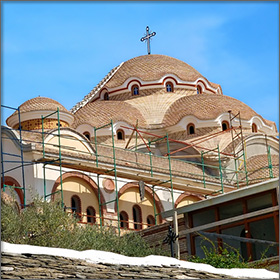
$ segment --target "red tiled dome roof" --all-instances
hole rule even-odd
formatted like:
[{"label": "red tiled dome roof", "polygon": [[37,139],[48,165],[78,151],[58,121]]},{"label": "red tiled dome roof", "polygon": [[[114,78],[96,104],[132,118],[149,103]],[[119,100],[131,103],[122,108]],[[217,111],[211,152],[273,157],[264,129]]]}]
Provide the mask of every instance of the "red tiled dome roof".
[{"label": "red tiled dome roof", "polygon": [[163,121],[164,125],[167,126],[173,125],[179,122],[183,117],[188,115],[192,115],[200,119],[207,120],[214,119],[223,113],[227,113],[230,109],[233,115],[237,114],[240,110],[241,119],[249,120],[254,116],[258,116],[265,122],[267,121],[247,105],[244,103],[234,98],[227,96],[223,95],[205,94],[199,94],[195,95],[185,96],[175,101],[169,108],[166,112]]},{"label": "red tiled dome roof", "polygon": [[[186,63],[178,59],[163,55],[145,55],[143,56],[135,57],[123,63],[116,73],[112,77],[105,85],[107,88],[111,88],[116,87],[121,85],[129,78],[133,77],[137,77],[144,81],[150,81],[157,80],[168,74],[173,74],[180,78],[181,80],[193,82],[202,77],[207,80],[206,78],[202,76],[199,72],[192,67]],[[219,86],[217,84],[211,83],[213,87],[217,88]]]},{"label": "red tiled dome roof", "polygon": [[[44,97],[37,97],[28,100],[19,106],[20,111],[21,115],[23,113],[34,112],[47,111],[51,111],[55,112],[59,107],[59,111],[62,112],[72,115],[70,111],[69,111],[63,106],[58,102],[50,98]],[[17,119],[18,111],[15,111],[12,115],[7,118],[6,123],[9,125],[14,122],[18,122],[14,120],[15,116]]]},{"label": "red tiled dome roof", "polygon": [[20,110],[21,113],[26,112],[34,111],[47,110],[51,110],[56,111],[58,107],[60,111],[70,113],[67,109],[58,102],[50,98],[44,97],[35,97],[37,98],[30,99],[25,102],[19,106]]},{"label": "red tiled dome roof", "polygon": [[89,103],[83,107],[78,110],[75,114],[75,120],[72,126],[75,128],[82,124],[86,123],[92,125],[93,127],[97,127],[109,123],[112,119],[114,122],[119,121],[123,121],[129,123],[127,124],[136,125],[137,120],[140,127],[144,127],[147,125],[145,120],[141,113],[136,108],[131,105],[121,101],[113,101],[98,101],[91,103]]}]

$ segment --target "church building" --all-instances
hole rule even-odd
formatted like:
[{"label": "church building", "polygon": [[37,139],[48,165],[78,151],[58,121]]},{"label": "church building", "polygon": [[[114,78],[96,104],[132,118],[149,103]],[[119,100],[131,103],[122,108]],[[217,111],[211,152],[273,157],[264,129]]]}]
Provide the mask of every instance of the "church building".
[{"label": "church building", "polygon": [[141,230],[166,222],[169,218],[162,215],[162,213],[215,198],[245,188],[270,181],[279,177],[279,141],[275,123],[266,119],[242,102],[223,93],[221,85],[210,81],[191,66],[180,60],[164,55],[149,54],[130,59],[113,68],[90,92],[69,110],[55,100],[45,97],[38,97],[28,100],[15,109],[6,121],[7,126],[2,126],[2,190],[8,195],[15,194],[19,210],[31,203],[35,193],[47,201],[59,199],[66,211],[73,212],[81,223],[97,224],[101,226],[111,225],[121,232]]}]

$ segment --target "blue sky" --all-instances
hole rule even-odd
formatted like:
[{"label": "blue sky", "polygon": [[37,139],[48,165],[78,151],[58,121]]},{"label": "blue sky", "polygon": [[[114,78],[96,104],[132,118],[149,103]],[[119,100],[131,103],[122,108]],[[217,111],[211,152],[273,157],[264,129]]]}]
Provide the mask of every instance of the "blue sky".
[{"label": "blue sky", "polygon": [[[147,54],[146,44],[140,41],[147,25],[158,34],[151,40],[151,53],[167,55],[181,60],[191,65],[210,81],[221,85],[224,94],[231,96],[244,102],[265,118],[276,122],[279,128],[279,8],[279,2],[149,2],[9,2],[1,1],[1,103],[8,106],[17,107],[24,102],[39,95],[55,99],[69,109],[84,97],[114,67],[125,61],[134,57]],[[13,113],[3,110],[3,119]]]}]

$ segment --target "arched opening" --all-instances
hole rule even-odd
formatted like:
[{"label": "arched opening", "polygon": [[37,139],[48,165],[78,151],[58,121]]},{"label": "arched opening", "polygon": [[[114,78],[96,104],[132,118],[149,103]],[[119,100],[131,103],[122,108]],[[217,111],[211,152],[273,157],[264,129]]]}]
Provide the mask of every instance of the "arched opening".
[{"label": "arched opening", "polygon": [[120,227],[124,229],[128,229],[129,228],[128,221],[128,215],[125,211],[121,211],[120,214]]},{"label": "arched opening", "polygon": [[150,216],[147,216],[147,226],[150,227],[154,225],[155,225],[155,219],[152,215],[148,215]]},{"label": "arched opening", "polygon": [[189,193],[187,192],[183,192],[178,198],[175,203],[175,208],[177,208],[185,206],[193,203],[204,199],[204,197],[202,195]]},{"label": "arched opening", "polygon": [[122,129],[118,129],[120,130],[117,130],[117,140],[125,140],[125,134],[123,130]]},{"label": "arched opening", "polygon": [[252,125],[252,132],[254,133],[258,132],[257,126],[254,122]]},{"label": "arched opening", "polygon": [[[155,210],[157,214],[164,211],[162,203],[155,188],[154,193],[151,187],[145,186],[145,191],[144,200],[141,200],[139,189],[139,183],[128,183],[121,187],[118,193],[119,201],[119,212],[125,211],[128,215],[129,227],[130,229],[134,229],[133,208],[132,206],[136,205],[141,207],[141,217],[143,217],[143,221],[144,223],[142,227],[143,228],[147,227],[146,222],[146,217],[150,215],[154,216]],[[158,224],[162,223],[162,219],[161,215],[157,215],[156,219]],[[117,213],[117,204],[115,201],[115,210]],[[128,200],[131,203],[127,203]]]},{"label": "arched opening", "polygon": [[132,94],[133,96],[138,95],[139,95],[139,87],[137,85],[133,85],[135,86],[132,86]]},{"label": "arched opening", "polygon": [[[95,212],[96,219],[96,223],[98,223],[100,215],[104,215],[105,211],[105,200],[102,192],[98,193],[98,185],[87,175],[81,172],[74,171],[70,172],[67,172],[62,175],[63,189],[63,202],[66,207],[66,211],[72,213],[72,197],[77,194],[78,199],[74,199],[74,203],[80,207],[80,211],[83,223],[87,223],[87,207],[90,206],[94,208]],[[59,190],[61,190],[61,179],[62,178],[58,177],[52,189],[52,201],[54,201],[61,198]],[[100,194],[101,210],[101,214],[99,211],[99,202],[98,198]],[[81,204],[77,201],[79,199]]]},{"label": "arched opening", "polygon": [[229,129],[229,123],[227,121],[223,121],[222,124],[222,131],[224,131],[228,129]]},{"label": "arched opening", "polygon": [[[8,186],[13,186],[11,189],[8,187],[5,188],[5,191],[9,197],[13,199],[13,195],[12,195],[11,190],[13,190],[12,192],[15,192],[17,196],[15,197],[14,197],[20,209],[22,209],[24,206],[24,195],[20,185],[19,182],[12,177],[8,176],[3,177],[1,179],[1,197],[4,193],[3,190],[3,186],[4,184]],[[19,188],[14,188],[14,187],[18,187]]]},{"label": "arched opening", "polygon": [[197,86],[197,94],[201,94],[202,93],[202,89],[201,86]]},{"label": "arched opening", "polygon": [[142,216],[141,209],[138,205],[134,205],[133,208],[133,215],[134,229],[138,230],[142,229]]},{"label": "arched opening", "polygon": [[75,217],[79,220],[81,220],[82,219],[81,214],[81,201],[79,197],[80,196],[74,195],[71,198],[71,209],[74,216]]},{"label": "arched opening", "polygon": [[103,99],[105,100],[109,100],[109,95],[107,91],[104,95]]},{"label": "arched opening", "polygon": [[195,134],[195,125],[193,123],[189,123],[191,124],[188,124],[187,129],[187,134],[190,135]]},{"label": "arched opening", "polygon": [[90,140],[90,133],[87,131],[86,131],[82,134],[89,140]]},{"label": "arched opening", "polygon": [[96,213],[95,209],[91,206],[89,206],[89,208],[88,206],[86,210],[87,218],[87,223],[91,223],[92,224],[96,222]]},{"label": "arched opening", "polygon": [[169,92],[173,92],[173,84],[171,82],[167,82],[166,85],[166,91]]}]

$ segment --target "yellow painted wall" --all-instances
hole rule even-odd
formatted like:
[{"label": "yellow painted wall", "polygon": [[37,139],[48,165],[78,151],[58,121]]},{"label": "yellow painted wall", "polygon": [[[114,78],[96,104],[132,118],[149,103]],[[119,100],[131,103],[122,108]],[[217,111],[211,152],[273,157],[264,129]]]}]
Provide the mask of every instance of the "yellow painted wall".
[{"label": "yellow painted wall", "polygon": [[185,197],[182,201],[181,200],[177,206],[177,208],[191,204],[197,201],[200,201],[200,199],[196,197],[192,196],[187,196],[189,197]]},{"label": "yellow painted wall", "polygon": [[[153,199],[150,199],[146,194],[143,201],[141,201],[139,193],[139,188],[137,187],[132,187],[134,188],[129,188],[126,192],[121,195],[119,199],[119,212],[124,211],[128,214],[129,222],[129,227],[130,229],[134,229],[133,220],[133,207],[136,203],[140,208],[141,206],[143,228],[147,227],[146,222],[147,224],[147,216],[150,215],[154,216]],[[157,217],[157,221],[159,224],[159,220]]]},{"label": "yellow painted wall", "polygon": [[[74,195],[80,196],[79,197],[81,201],[81,209],[82,215],[86,215],[86,211],[87,207],[91,206],[95,209],[97,218],[95,223],[99,223],[99,205],[97,196],[95,194],[87,182],[86,182],[80,178],[76,177],[70,177],[63,180],[63,189],[64,203],[67,207],[71,207],[71,197]],[[82,222],[87,222],[87,218],[84,216],[82,220]],[[60,184],[57,189],[58,190],[62,189]],[[57,194],[58,197],[60,197],[60,194]]]},{"label": "yellow painted wall", "polygon": [[[177,208],[191,204],[197,201],[200,201],[200,199],[194,196],[188,196],[184,198],[183,197],[183,201],[182,199],[178,204],[176,208]],[[177,216],[179,217],[177,218],[181,218],[185,216],[182,214]]]}]

